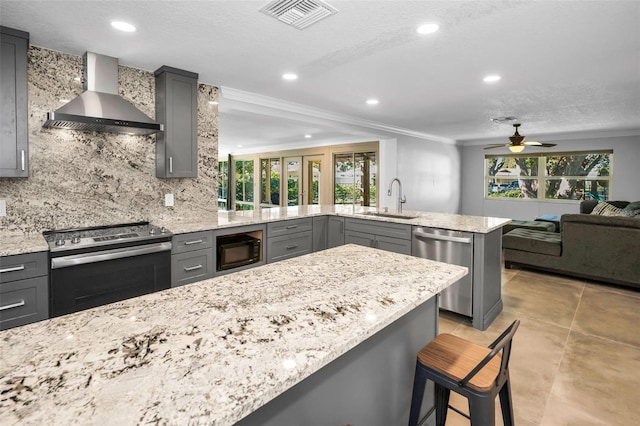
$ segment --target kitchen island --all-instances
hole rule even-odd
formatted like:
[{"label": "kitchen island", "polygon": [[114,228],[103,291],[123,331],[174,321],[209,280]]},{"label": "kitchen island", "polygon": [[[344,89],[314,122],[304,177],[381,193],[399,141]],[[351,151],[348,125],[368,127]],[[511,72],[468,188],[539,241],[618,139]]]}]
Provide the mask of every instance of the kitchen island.
[{"label": "kitchen island", "polygon": [[[259,415],[260,423],[278,422],[285,418],[296,424],[305,411],[304,404],[311,400],[318,408],[336,399],[319,400],[313,389],[317,386],[326,395],[340,396],[341,406],[324,407],[318,423],[394,424],[407,418],[416,351],[436,335],[437,327],[437,293],[466,274],[466,268],[353,245],[335,248],[0,332],[0,417],[6,424],[234,424],[252,413]],[[351,373],[364,365],[370,370],[360,385]],[[368,376],[392,377],[394,381],[383,386]],[[336,382],[336,375],[347,378],[351,387],[341,390],[344,383]],[[354,411],[362,417],[339,418],[341,414]],[[396,364],[382,366],[375,363],[395,359]],[[375,412],[360,411],[357,407],[377,407]],[[389,358],[380,355],[387,350]]]}]

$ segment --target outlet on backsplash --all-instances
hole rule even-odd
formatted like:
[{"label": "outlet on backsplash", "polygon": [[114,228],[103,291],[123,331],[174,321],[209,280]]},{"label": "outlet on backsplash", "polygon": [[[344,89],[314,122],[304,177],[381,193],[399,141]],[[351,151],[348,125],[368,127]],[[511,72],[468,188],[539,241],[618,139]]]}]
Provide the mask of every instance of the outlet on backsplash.
[{"label": "outlet on backsplash", "polygon": [[0,200],[0,217],[2,217],[6,216],[6,201],[4,200]]},{"label": "outlet on backsplash", "polygon": [[172,194],[165,194],[165,207],[173,207],[174,205],[174,195]]}]

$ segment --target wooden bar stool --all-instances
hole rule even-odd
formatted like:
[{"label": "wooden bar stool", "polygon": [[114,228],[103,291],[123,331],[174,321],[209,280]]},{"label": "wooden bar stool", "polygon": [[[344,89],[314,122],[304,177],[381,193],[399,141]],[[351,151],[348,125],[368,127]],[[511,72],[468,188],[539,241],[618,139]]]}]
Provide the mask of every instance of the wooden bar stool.
[{"label": "wooden bar stool", "polygon": [[[488,348],[449,334],[441,334],[420,350],[417,357],[409,422],[409,426],[417,426],[427,378],[435,383],[436,426],[445,426],[448,407],[470,419],[472,426],[495,426],[495,398],[499,393],[504,426],[512,426],[514,422],[508,368],[512,339],[521,321],[515,320]],[[466,397],[469,402],[469,416],[448,405],[451,390]]]}]

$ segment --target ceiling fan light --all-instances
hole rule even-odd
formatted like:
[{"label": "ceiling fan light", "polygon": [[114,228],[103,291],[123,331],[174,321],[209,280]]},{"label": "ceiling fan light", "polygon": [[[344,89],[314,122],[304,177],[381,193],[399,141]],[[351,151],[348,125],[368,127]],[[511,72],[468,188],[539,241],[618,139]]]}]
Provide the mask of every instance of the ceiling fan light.
[{"label": "ceiling fan light", "polygon": [[523,151],[525,147],[524,145],[511,145],[508,147],[511,152],[518,153]]}]

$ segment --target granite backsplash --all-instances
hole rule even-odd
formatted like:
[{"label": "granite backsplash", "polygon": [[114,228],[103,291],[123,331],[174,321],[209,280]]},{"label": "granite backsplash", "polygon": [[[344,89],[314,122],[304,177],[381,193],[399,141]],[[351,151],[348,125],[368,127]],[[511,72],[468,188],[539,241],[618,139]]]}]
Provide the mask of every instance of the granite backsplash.
[{"label": "granite backsplash", "polygon": [[[151,221],[175,217],[185,219],[212,216],[217,212],[217,192],[218,106],[209,102],[218,100],[218,87],[199,83],[198,104],[198,178],[162,179],[155,177],[155,135],[139,136],[51,129],[42,128],[47,113],[61,107],[61,99],[72,99],[82,92],[82,57],[32,46],[29,50],[28,59],[29,148],[30,176],[26,179],[0,178],[0,199],[7,202],[7,217],[0,217],[0,233],[13,234],[40,232],[44,230],[111,224],[146,220]],[[119,94],[151,117],[155,117],[155,82],[153,72],[119,66]],[[167,192],[174,194],[175,206],[170,208],[164,206],[164,196]]]}]

